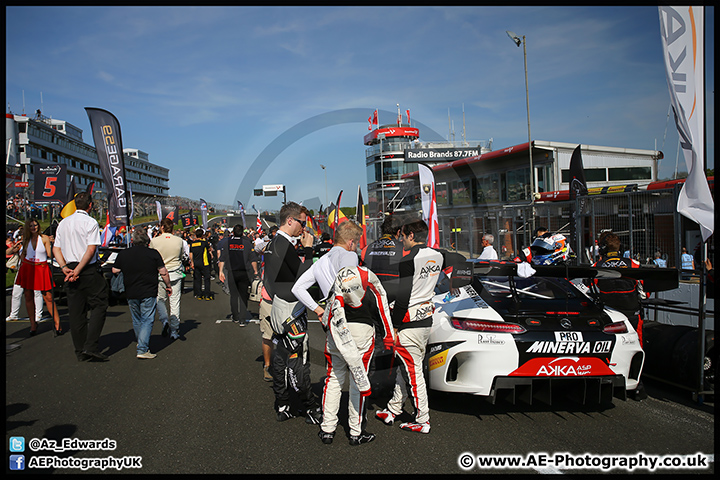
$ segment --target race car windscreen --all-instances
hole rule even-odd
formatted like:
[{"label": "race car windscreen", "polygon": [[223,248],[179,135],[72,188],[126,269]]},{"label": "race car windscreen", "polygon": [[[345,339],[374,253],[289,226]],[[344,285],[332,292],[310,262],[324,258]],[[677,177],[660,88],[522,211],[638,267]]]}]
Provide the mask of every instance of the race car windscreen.
[{"label": "race car windscreen", "polygon": [[[563,279],[535,277],[523,278],[514,278],[514,285],[519,299],[544,299],[548,300],[559,299],[577,298],[579,293],[570,283]],[[494,298],[504,298],[512,296],[512,286],[508,277],[478,277],[477,279],[482,286],[482,291]]]}]

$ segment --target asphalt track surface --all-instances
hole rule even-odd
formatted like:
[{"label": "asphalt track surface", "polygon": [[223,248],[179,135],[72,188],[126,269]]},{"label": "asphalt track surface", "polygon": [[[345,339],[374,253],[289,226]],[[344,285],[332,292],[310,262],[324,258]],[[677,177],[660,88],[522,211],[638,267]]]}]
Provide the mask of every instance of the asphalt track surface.
[{"label": "asphalt track surface", "polygon": [[[110,356],[108,362],[77,362],[69,333],[54,339],[49,320],[40,324],[38,336],[29,337],[29,321],[6,322],[6,344],[20,347],[6,353],[6,450],[12,437],[26,438],[25,462],[40,456],[71,459],[140,457],[141,469],[124,469],[122,473],[177,474],[251,473],[259,474],[534,473],[604,473],[599,462],[601,456],[704,455],[708,467],[688,469],[655,469],[656,473],[714,473],[714,404],[695,404],[688,393],[645,381],[650,398],[641,402],[616,400],[610,405],[585,406],[564,401],[554,405],[491,403],[466,395],[431,395],[431,433],[426,436],[386,426],[374,418],[373,412],[384,407],[389,395],[389,370],[378,370],[369,406],[367,430],[378,435],[374,442],[359,446],[348,445],[346,408],[340,408],[340,423],[333,445],[323,445],[316,435],[318,428],[299,418],[280,423],[275,420],[271,384],[262,380],[259,327],[254,323],[242,328],[224,319],[229,312],[229,299],[213,281],[216,301],[194,300],[187,281],[181,309],[181,341],[162,337],[159,322],[155,323],[149,349],[159,356],[151,360],[136,360],[134,335],[127,304],[110,306],[100,343],[102,352]],[[325,373],[324,336],[319,324],[311,321],[310,332],[312,382],[315,393],[320,397]],[[49,442],[32,452],[28,445],[35,439],[114,440],[115,450],[87,450],[72,442],[65,451],[48,451]],[[497,459],[504,455],[520,456],[528,463],[521,467],[480,469],[476,463],[482,454]],[[54,467],[24,469],[28,473],[118,473],[113,469]],[[576,456],[575,469],[546,462],[564,451]],[[472,460],[467,469],[459,465],[467,452]],[[407,403],[401,420],[410,419],[411,405]],[[66,306],[58,307],[66,329]],[[633,473],[651,473],[649,468],[637,468]],[[623,468],[608,473],[628,473]],[[6,295],[6,313],[11,296]]]}]

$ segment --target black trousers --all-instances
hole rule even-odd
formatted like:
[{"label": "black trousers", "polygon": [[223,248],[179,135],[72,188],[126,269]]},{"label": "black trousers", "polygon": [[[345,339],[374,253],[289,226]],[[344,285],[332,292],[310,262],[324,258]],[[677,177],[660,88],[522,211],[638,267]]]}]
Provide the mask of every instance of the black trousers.
[{"label": "black trousers", "polygon": [[233,319],[237,322],[245,322],[248,316],[247,305],[248,305],[250,280],[246,271],[230,271],[228,278],[228,286],[230,293],[231,311]]},{"label": "black trousers", "polygon": [[[198,266],[196,265],[193,269],[193,280],[194,296],[211,295],[211,270],[209,265]],[[202,290],[204,285],[204,291]]]},{"label": "black trousers", "polygon": [[273,379],[273,390],[275,394],[275,405],[276,411],[283,406],[290,406],[290,390],[295,391],[307,411],[318,407],[317,399],[312,390],[310,376],[310,363],[303,361],[304,354],[302,346],[291,352],[284,346],[282,341],[278,341],[273,350],[271,358],[270,372]]},{"label": "black trousers", "polygon": [[[108,305],[109,287],[104,277],[97,269],[96,264],[91,264],[84,269],[75,282],[67,282],[67,298],[70,327],[70,331],[77,357],[84,351],[99,353],[99,347],[98,342],[105,322]],[[78,263],[68,263],[69,268],[73,268]]]}]

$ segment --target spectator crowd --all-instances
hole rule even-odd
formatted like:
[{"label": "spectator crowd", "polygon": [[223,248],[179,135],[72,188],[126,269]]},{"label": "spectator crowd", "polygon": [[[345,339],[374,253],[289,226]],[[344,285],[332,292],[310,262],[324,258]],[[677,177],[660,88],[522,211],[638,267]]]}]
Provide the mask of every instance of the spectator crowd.
[{"label": "spectator crowd", "polygon": [[[228,318],[242,328],[254,321],[260,325],[264,380],[273,384],[275,420],[282,422],[300,416],[318,428],[318,438],[327,445],[334,441],[343,384],[349,383],[348,420],[351,446],[373,442],[375,435],[367,430],[366,400],[372,389],[371,376],[373,356],[387,349],[395,360],[395,384],[389,402],[374,414],[383,423],[392,426],[409,398],[415,417],[398,425],[403,430],[424,434],[430,433],[430,414],[422,365],[432,323],[434,288],[444,272],[465,259],[458,254],[427,247],[428,226],[412,214],[403,219],[396,215],[387,216],[381,228],[383,236],[369,245],[364,245],[363,229],[351,219],[334,226],[332,233],[320,233],[311,228],[311,213],[298,203],[286,202],[277,216],[277,225],[265,231],[216,224],[208,228],[179,229],[167,218],[157,225],[119,229],[109,243],[117,246],[114,258],[100,258],[101,232],[98,222],[89,215],[94,205],[90,195],[82,192],[75,197],[77,211],[43,233],[32,215],[21,230],[8,232],[6,243],[6,269],[18,270],[9,320],[17,318],[23,293],[31,325],[30,334],[35,336],[45,302],[53,322],[56,337],[69,330],[78,361],[106,362],[111,359],[100,350],[101,335],[110,298],[125,295],[137,341],[136,358],[145,362],[158,356],[150,350],[150,336],[156,316],[162,326],[162,336],[182,341],[181,300],[186,278],[192,276],[193,301],[206,302],[219,301],[212,289],[213,281],[219,281],[230,305]],[[326,378],[321,400],[311,390],[308,339],[308,312],[316,314],[325,332]],[[67,297],[69,329],[62,326],[51,292],[60,282]],[[484,234],[482,260],[497,260],[493,235]],[[27,207],[20,198],[8,199],[8,217]],[[682,269],[695,269],[692,257],[684,250]],[[257,319],[247,307],[251,298],[260,303]],[[107,282],[101,264],[111,262],[112,280]],[[303,406],[301,411],[293,411],[291,397],[296,396]],[[660,267],[667,267],[658,251],[654,263]],[[430,273],[421,266],[429,264],[436,266]],[[311,293],[316,284],[320,293]]]}]

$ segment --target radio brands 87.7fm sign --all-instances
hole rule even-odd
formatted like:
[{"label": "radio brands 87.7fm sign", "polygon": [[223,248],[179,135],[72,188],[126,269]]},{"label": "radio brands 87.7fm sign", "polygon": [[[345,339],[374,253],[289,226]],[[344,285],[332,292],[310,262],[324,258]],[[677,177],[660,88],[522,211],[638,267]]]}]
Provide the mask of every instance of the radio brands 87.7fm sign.
[{"label": "radio brands 87.7fm sign", "polygon": [[405,162],[441,162],[457,160],[464,158],[479,156],[481,152],[479,148],[424,148],[422,149],[405,149]]}]

